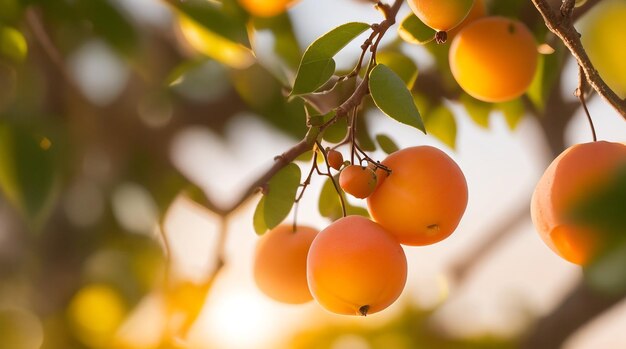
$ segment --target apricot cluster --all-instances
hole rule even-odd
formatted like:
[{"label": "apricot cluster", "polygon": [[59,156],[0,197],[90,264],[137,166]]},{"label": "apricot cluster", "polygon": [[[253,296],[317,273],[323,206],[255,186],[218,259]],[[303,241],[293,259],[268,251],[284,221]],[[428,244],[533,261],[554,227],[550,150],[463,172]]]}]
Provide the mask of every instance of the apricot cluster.
[{"label": "apricot cluster", "polygon": [[584,225],[571,219],[570,213],[576,206],[588,198],[590,194],[600,189],[609,182],[613,174],[621,167],[626,166],[626,145],[612,142],[599,141],[595,142],[574,145],[563,152],[551,163],[539,181],[532,196],[531,207],[531,217],[536,228],[544,242],[555,252],[567,261],[580,265],[586,265],[596,257],[606,242],[604,232],[597,227]]},{"label": "apricot cluster", "polygon": [[[448,36],[453,37],[449,52],[449,62],[451,71],[456,81],[463,90],[476,99],[487,102],[504,102],[512,100],[525,93],[533,80],[538,62],[538,54],[535,41],[532,34],[525,24],[516,20],[497,16],[485,17],[485,7],[482,0],[409,0],[409,4],[418,18],[428,26],[438,31],[436,38],[439,43],[445,42]],[[450,35],[446,35],[450,30],[454,30]]]},{"label": "apricot cluster", "polygon": [[[373,220],[360,216],[348,216],[339,219],[318,233],[313,228],[282,225],[274,229],[261,238],[256,251],[254,272],[256,283],[268,296],[285,303],[303,303],[313,298],[326,309],[337,314],[365,316],[385,309],[398,298],[405,286],[407,275],[407,261],[401,245],[427,245],[443,240],[455,230],[466,208],[468,197],[467,185],[463,173],[455,162],[442,151],[430,146],[419,146],[400,150],[388,156],[383,162],[364,167],[352,164],[344,166],[339,177],[340,186],[347,193],[357,198],[367,198],[368,208]],[[336,150],[327,150],[327,159],[341,169],[343,157]]]}]

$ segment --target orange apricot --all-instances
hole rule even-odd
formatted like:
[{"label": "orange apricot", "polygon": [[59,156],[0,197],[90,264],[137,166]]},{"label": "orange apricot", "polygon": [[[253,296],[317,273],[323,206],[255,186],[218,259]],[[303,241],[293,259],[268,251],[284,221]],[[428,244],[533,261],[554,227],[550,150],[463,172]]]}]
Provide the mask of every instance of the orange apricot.
[{"label": "orange apricot", "polygon": [[399,150],[389,156],[381,163],[391,169],[391,174],[381,180],[381,184],[368,199],[368,209],[373,219],[398,239],[401,244],[412,245],[428,245],[442,240],[452,234],[458,225],[466,208],[468,199],[468,190],[466,180],[459,166],[441,150],[430,146],[419,146]]},{"label": "orange apricot", "polygon": [[354,165],[349,165],[342,170],[339,177],[339,183],[342,189],[347,193],[357,198],[363,199],[371,195],[377,185],[376,173],[371,168]]},{"label": "orange apricot", "polygon": [[298,226],[294,232],[292,225],[280,225],[265,234],[259,241],[256,248],[254,259],[254,280],[261,291],[271,298],[280,302],[291,304],[300,304],[313,300],[308,288],[306,276],[306,258],[311,244],[317,234],[317,230],[304,226]]},{"label": "orange apricot", "polygon": [[538,55],[535,41],[531,32],[524,24],[516,20],[500,17],[485,17],[469,24],[460,31],[453,39],[449,53],[449,62],[452,73],[460,87],[473,97],[486,102],[502,102],[514,99],[525,93],[532,81],[537,67]]},{"label": "orange apricot", "polygon": [[341,153],[335,150],[331,149],[327,151],[327,159],[330,166],[336,170],[340,170],[341,167],[343,163],[343,157]]},{"label": "orange apricot", "polygon": [[447,31],[454,28],[464,20],[471,10],[474,0],[409,0],[408,2],[412,10],[419,19],[428,26],[438,31]]},{"label": "orange apricot", "polygon": [[563,258],[575,264],[586,265],[595,255],[602,244],[602,233],[593,227],[582,226],[571,221],[568,217],[570,211],[591,193],[606,184],[618,167],[626,165],[626,145],[622,144],[603,141],[575,145],[562,152],[548,167],[539,181],[532,196],[531,207],[531,217],[536,228],[544,242],[555,252]]},{"label": "orange apricot", "polygon": [[247,11],[254,16],[259,17],[271,17],[276,16],[286,11],[295,1],[293,0],[239,0],[241,5]]},{"label": "orange apricot", "polygon": [[378,312],[388,307],[399,297],[405,285],[407,276],[407,261],[403,250],[399,243],[379,225],[366,218],[359,216],[347,216],[336,221],[320,232],[311,245],[307,260],[307,276],[309,287],[314,298],[322,307],[334,313],[348,315],[366,315]]}]

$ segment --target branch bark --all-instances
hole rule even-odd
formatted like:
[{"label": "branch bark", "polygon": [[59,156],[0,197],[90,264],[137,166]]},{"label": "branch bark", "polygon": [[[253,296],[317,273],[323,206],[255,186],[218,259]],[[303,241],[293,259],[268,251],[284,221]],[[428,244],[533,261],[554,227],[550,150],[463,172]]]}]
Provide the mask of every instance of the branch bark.
[{"label": "branch bark", "polygon": [[564,0],[559,14],[555,12],[546,0],[531,0],[543,18],[548,29],[558,37],[565,44],[584,72],[587,80],[596,92],[603,98],[626,120],[626,100],[622,99],[607,85],[591,62],[580,40],[580,35],[576,30],[574,26],[573,7],[574,0]]}]

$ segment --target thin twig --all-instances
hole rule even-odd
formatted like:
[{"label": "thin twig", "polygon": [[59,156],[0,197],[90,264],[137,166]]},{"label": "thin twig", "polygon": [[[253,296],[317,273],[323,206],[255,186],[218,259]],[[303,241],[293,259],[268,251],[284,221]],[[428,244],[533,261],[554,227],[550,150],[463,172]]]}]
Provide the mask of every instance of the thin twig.
[{"label": "thin twig", "polygon": [[575,28],[572,14],[573,10],[569,11],[569,4],[574,0],[564,0],[563,8],[566,13],[557,15],[546,0],[531,0],[542,16],[548,29],[561,39],[581,67],[587,80],[596,92],[601,96],[626,120],[626,100],[622,99],[607,85],[591,62],[580,40],[580,35]]},{"label": "thin twig", "polygon": [[597,137],[595,127],[589,111],[586,102],[585,98],[585,94],[587,90],[588,82],[587,84],[586,78],[582,69],[579,65],[579,81],[578,86],[575,92],[575,96],[579,98],[589,123],[592,134],[593,140],[594,142],[597,141]]},{"label": "thin twig", "polygon": [[330,171],[331,167],[329,163],[327,154],[326,152],[319,142],[316,144],[318,145],[318,149],[322,152],[326,166],[327,166],[327,173],[320,173],[320,174],[328,176],[332,183],[339,197],[340,203],[341,203],[342,213],[344,217],[347,215],[345,202],[341,191]]}]

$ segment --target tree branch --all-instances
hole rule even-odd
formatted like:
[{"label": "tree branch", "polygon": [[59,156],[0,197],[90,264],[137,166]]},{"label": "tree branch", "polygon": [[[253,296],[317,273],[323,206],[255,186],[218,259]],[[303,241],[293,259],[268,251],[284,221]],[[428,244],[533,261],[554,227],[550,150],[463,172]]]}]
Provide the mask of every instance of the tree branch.
[{"label": "tree branch", "polygon": [[557,308],[548,315],[540,319],[526,336],[521,345],[521,349],[549,349],[560,348],[570,335],[589,321],[613,306],[623,299],[625,295],[609,295],[596,292],[591,289],[582,281],[575,289],[570,292]]},{"label": "tree branch", "polygon": [[572,0],[564,0],[562,8],[564,13],[557,14],[550,6],[546,0],[531,0],[542,16],[548,29],[561,39],[583,70],[587,80],[596,92],[601,96],[621,115],[626,119],[626,100],[621,99],[606,83],[602,78],[591,62],[580,40],[580,35],[576,30],[573,24],[573,17],[568,4],[575,2]]},{"label": "tree branch", "polygon": [[513,229],[529,219],[529,208],[530,204],[524,201],[524,204],[519,206],[516,212],[509,216],[507,220],[496,226],[488,233],[483,243],[461,259],[455,262],[451,268],[452,276],[457,284],[462,284],[465,280],[468,274],[479,264],[482,259],[486,257],[503,241],[512,233],[516,231]]}]

